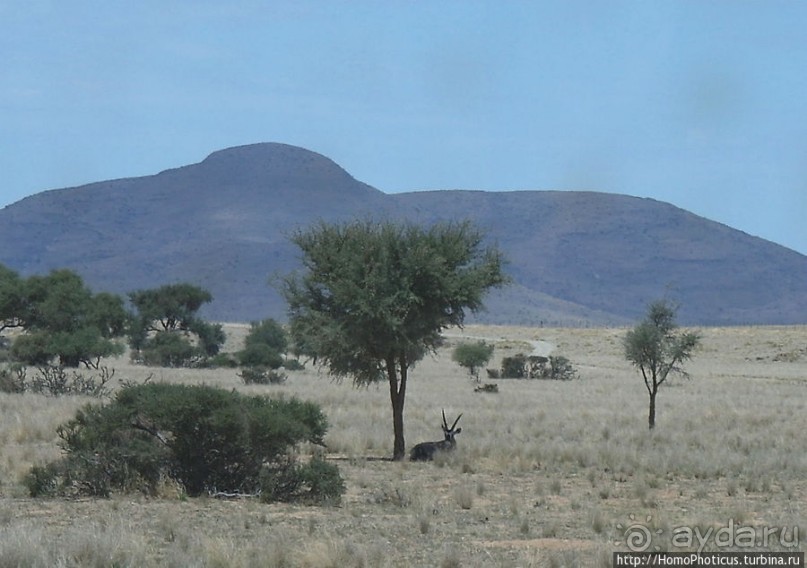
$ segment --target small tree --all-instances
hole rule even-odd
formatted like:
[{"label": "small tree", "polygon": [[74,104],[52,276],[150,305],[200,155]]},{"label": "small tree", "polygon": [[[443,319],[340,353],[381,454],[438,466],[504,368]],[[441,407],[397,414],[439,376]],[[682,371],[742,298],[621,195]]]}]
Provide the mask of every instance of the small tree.
[{"label": "small tree", "polygon": [[[155,289],[139,290],[129,294],[130,301],[137,311],[129,330],[129,338],[130,346],[141,355],[143,360],[150,364],[174,366],[187,366],[196,359],[202,359],[216,355],[225,341],[225,335],[221,325],[206,322],[199,317],[197,312],[206,303],[212,301],[212,296],[207,290],[188,283],[180,283],[161,286]],[[191,342],[191,338],[195,339],[195,345]]]},{"label": "small tree", "polygon": [[188,283],[179,283],[162,286],[156,289],[138,290],[129,294],[130,300],[136,309],[144,327],[156,331],[165,331],[188,330],[197,318],[197,313],[201,306],[212,301],[212,296],[209,291]]},{"label": "small tree", "polygon": [[495,248],[483,247],[483,236],[468,223],[440,224],[425,229],[411,224],[354,222],[340,225],[321,224],[291,237],[303,254],[304,274],[286,277],[282,291],[289,305],[291,332],[296,351],[324,365],[337,377],[351,376],[356,384],[363,385],[386,379],[389,384],[394,434],[393,459],[400,460],[406,456],[404,437],[404,405],[409,369],[429,351],[433,351],[442,342],[441,333],[446,327],[463,325],[466,310],[476,311],[482,308],[482,298],[487,289],[507,282],[502,270],[502,254]]},{"label": "small tree", "polygon": [[189,327],[189,331],[197,336],[198,344],[198,348],[202,355],[208,357],[212,357],[218,354],[222,346],[226,340],[226,336],[221,324],[210,323],[196,318]]},{"label": "small tree", "polygon": [[663,300],[652,303],[649,307],[645,319],[626,335],[624,339],[625,358],[634,366],[640,370],[649,396],[649,428],[653,429],[655,425],[656,399],[660,387],[672,371],[688,377],[680,364],[689,359],[700,342],[700,336],[693,332],[679,332],[675,319],[676,309],[667,302]]},{"label": "small tree", "polygon": [[272,318],[270,318],[257,322],[250,323],[250,330],[245,340],[245,345],[248,346],[256,344],[267,345],[279,354],[285,353],[288,346],[288,340],[286,332],[280,324]]},{"label": "small tree", "polygon": [[245,348],[236,354],[242,365],[248,367],[260,367],[272,369],[276,369],[283,365],[283,355],[286,351],[288,343],[286,333],[280,324],[273,319],[269,318],[260,322],[251,323],[250,330],[245,340]]},{"label": "small tree", "polygon": [[479,380],[479,370],[490,361],[495,347],[483,341],[473,343],[463,343],[458,345],[454,350],[452,354],[452,360],[468,370],[469,375],[478,382]]}]

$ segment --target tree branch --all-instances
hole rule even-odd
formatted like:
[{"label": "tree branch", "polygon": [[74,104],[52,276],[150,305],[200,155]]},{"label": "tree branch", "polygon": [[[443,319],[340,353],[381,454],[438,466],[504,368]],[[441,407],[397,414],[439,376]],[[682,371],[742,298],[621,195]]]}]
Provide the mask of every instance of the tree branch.
[{"label": "tree branch", "polygon": [[136,420],[131,423],[132,427],[146,432],[158,439],[162,443],[167,446],[169,445],[168,439],[158,430],[143,423],[139,416]]}]

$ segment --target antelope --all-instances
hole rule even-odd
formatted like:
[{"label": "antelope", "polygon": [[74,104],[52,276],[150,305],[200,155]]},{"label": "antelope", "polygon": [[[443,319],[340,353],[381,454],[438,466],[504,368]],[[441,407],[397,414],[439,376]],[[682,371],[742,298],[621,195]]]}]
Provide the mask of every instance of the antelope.
[{"label": "antelope", "polygon": [[462,428],[455,428],[462,415],[461,413],[449,429],[444,409],[442,412],[442,428],[445,438],[443,441],[425,442],[415,445],[412,449],[410,455],[410,460],[415,461],[432,461],[436,452],[446,452],[454,450],[456,446],[455,436],[461,432]]}]

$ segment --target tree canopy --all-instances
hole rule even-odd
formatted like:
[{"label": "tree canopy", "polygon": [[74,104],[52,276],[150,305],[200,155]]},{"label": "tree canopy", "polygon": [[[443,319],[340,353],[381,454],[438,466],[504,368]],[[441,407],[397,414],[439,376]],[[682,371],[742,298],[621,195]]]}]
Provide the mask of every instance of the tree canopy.
[{"label": "tree canopy", "polygon": [[479,379],[479,370],[490,361],[494,350],[494,346],[483,341],[471,343],[462,343],[456,346],[452,354],[452,360],[468,370],[470,376],[478,381]]},{"label": "tree canopy", "polygon": [[441,332],[448,327],[463,325],[467,311],[475,312],[483,307],[482,301],[485,291],[508,281],[502,271],[503,257],[496,247],[485,247],[483,234],[469,223],[441,223],[425,228],[412,224],[398,224],[390,222],[356,221],[342,224],[321,224],[293,235],[291,240],[302,250],[304,271],[290,275],[283,281],[282,291],[289,305],[291,335],[296,351],[324,365],[337,377],[350,377],[359,385],[386,379],[389,383],[393,411],[394,459],[402,459],[405,454],[403,415],[408,369],[441,343]]},{"label": "tree canopy", "polygon": [[257,322],[251,322],[250,330],[245,339],[245,348],[236,354],[241,364],[248,367],[278,369],[283,363],[283,354],[287,352],[288,342],[287,334],[281,325],[274,319],[270,318]]},{"label": "tree canopy", "polygon": [[[178,283],[161,286],[157,288],[136,291],[129,294],[130,301],[136,310],[129,333],[130,346],[140,353],[144,361],[150,364],[169,366],[181,366],[189,364],[194,358],[217,355],[226,338],[221,325],[205,322],[198,314],[199,309],[206,303],[213,301],[210,292],[200,287],[187,283]],[[196,345],[191,343],[189,336],[195,337]]]},{"label": "tree canopy", "polygon": [[62,366],[73,367],[83,364],[96,367],[100,358],[120,353],[124,348],[113,340],[123,334],[127,324],[128,317],[120,297],[107,293],[94,294],[84,283],[81,277],[70,269],[55,270],[44,276],[35,275],[23,280],[5,268],[0,275],[0,286],[2,290],[2,318],[5,326],[22,327],[26,332],[16,339],[12,348],[14,358],[26,364],[44,366],[56,358]]},{"label": "tree canopy", "polygon": [[700,341],[700,336],[693,332],[679,332],[676,320],[676,310],[668,301],[661,300],[653,303],[649,306],[644,320],[626,334],[624,340],[625,358],[641,372],[650,400],[648,421],[650,430],[655,426],[656,397],[660,386],[666,381],[670,373],[678,373],[687,376],[682,366],[683,362],[689,360]]},{"label": "tree canopy", "polygon": [[187,330],[192,325],[201,306],[213,300],[209,291],[197,286],[187,283],[168,284],[154,289],[138,290],[129,294],[129,298],[148,330],[163,331]]}]

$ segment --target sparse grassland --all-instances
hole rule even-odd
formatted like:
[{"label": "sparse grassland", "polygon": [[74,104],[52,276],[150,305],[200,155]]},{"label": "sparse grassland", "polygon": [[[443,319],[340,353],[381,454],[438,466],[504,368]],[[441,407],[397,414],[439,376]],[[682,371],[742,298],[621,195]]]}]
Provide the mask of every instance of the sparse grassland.
[{"label": "sparse grassland", "polygon": [[[0,566],[609,566],[611,551],[626,550],[624,527],[641,521],[654,533],[653,546],[675,550],[671,539],[676,527],[697,527],[704,533],[730,524],[785,529],[788,545],[797,526],[800,551],[805,549],[807,527],[807,327],[702,328],[703,347],[687,366],[693,379],[674,378],[660,391],[656,431],[647,430],[648,397],[641,380],[622,357],[623,329],[544,329],[468,326],[462,334],[487,338],[497,345],[490,368],[517,351],[529,353],[531,340],[552,343],[555,353],[569,358],[581,377],[574,381],[497,380],[499,393],[478,395],[465,370],[450,360],[456,335],[433,357],[427,357],[412,372],[405,412],[407,444],[440,439],[440,410],[463,416],[457,451],[432,463],[389,462],[392,440],[389,394],[385,385],[361,389],[338,383],[312,369],[293,371],[282,385],[244,385],[234,369],[208,370],[149,369],[130,365],[125,357],[111,362],[118,380],[145,380],[208,384],[258,393],[300,397],[320,403],[329,418],[328,458],[339,466],[348,487],[341,508],[262,504],[256,500],[186,499],[177,488],[167,487],[159,500],[127,495],[105,500],[35,500],[27,497],[20,479],[30,466],[59,456],[55,428],[91,399],[0,394]],[[248,327],[229,325],[227,350],[238,349]],[[772,538],[765,549],[783,549],[780,539]]]}]

